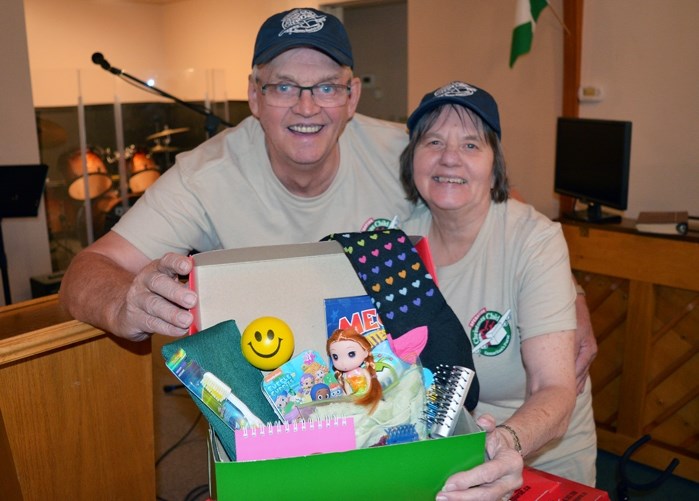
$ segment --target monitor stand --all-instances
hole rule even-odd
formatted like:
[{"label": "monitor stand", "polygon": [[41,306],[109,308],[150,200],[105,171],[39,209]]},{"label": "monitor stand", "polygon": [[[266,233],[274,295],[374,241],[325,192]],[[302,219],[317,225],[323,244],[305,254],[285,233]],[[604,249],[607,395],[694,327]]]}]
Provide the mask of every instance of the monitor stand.
[{"label": "monitor stand", "polygon": [[575,211],[565,214],[565,217],[571,219],[596,224],[612,224],[621,223],[622,216],[603,212],[600,204],[592,203],[588,205],[586,210]]}]

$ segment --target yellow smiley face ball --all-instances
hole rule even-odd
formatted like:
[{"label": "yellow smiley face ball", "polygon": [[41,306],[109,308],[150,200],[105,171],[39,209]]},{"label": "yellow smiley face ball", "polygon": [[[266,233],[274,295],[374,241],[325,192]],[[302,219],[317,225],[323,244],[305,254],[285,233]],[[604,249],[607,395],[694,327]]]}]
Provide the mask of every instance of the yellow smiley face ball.
[{"label": "yellow smiley face ball", "polygon": [[292,331],[286,323],[278,318],[269,316],[254,319],[245,329],[241,337],[241,348],[243,355],[251,365],[259,369],[268,371],[276,369],[291,358],[294,348],[294,339]]}]

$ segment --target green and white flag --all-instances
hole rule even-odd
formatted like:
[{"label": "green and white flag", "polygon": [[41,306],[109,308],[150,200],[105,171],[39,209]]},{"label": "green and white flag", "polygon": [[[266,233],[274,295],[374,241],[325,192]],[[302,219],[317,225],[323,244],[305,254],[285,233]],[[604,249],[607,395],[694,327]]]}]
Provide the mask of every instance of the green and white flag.
[{"label": "green and white flag", "polygon": [[513,31],[511,49],[510,62],[509,66],[512,68],[517,58],[529,52],[531,48],[535,26],[540,14],[548,4],[547,0],[517,0],[515,20],[515,26]]}]

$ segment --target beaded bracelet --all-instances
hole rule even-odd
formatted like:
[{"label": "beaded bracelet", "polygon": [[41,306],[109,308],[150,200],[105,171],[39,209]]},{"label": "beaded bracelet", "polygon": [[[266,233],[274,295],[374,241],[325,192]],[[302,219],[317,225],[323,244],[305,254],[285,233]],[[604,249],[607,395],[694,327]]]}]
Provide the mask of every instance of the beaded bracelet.
[{"label": "beaded bracelet", "polygon": [[514,446],[515,451],[522,455],[522,449],[520,441],[518,436],[514,429],[508,425],[503,423],[504,424],[497,425],[496,428],[502,428],[508,431],[512,435]]}]

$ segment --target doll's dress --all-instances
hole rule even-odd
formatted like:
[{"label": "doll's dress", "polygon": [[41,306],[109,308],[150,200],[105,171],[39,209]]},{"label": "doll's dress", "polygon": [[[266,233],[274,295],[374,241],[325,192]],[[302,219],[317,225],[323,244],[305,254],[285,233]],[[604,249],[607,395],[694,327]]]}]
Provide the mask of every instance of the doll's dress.
[{"label": "doll's dress", "polygon": [[343,374],[343,378],[349,385],[352,391],[352,395],[360,395],[367,392],[369,388],[369,382],[365,375],[364,369],[360,367],[348,371]]}]

